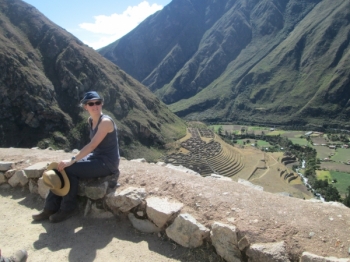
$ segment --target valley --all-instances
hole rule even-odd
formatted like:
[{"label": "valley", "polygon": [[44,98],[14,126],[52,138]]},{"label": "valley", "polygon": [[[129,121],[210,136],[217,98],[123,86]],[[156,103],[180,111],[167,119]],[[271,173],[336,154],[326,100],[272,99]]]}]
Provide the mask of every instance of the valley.
[{"label": "valley", "polygon": [[[315,197],[326,189],[316,188],[321,183],[326,183],[326,187],[334,191],[325,198],[329,201],[340,201],[349,195],[350,179],[350,149],[348,149],[348,136],[347,131],[331,131],[337,133],[310,131],[283,130],[274,127],[270,128],[265,127],[237,125],[214,125],[208,126],[199,122],[188,122],[187,135],[173,145],[175,149],[165,156],[163,160],[167,163],[186,167],[197,172],[203,176],[209,176],[213,174],[228,177],[235,181],[247,181],[255,185],[263,187],[264,191],[282,194],[299,198],[308,199]],[[316,185],[314,193],[304,184],[302,179],[297,172],[297,168],[302,175],[306,176],[312,185]],[[301,161],[306,160],[306,166],[302,166]]]}]

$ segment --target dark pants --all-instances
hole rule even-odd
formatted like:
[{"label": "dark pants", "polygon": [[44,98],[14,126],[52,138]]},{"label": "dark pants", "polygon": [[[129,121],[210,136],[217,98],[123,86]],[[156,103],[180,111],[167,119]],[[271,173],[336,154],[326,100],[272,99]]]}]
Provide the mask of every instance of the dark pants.
[{"label": "dark pants", "polygon": [[112,174],[107,166],[100,160],[95,159],[87,160],[86,158],[81,160],[64,169],[70,181],[70,189],[67,195],[62,197],[54,194],[50,191],[45,201],[44,209],[56,212],[57,210],[71,211],[77,207],[77,203],[76,199],[78,191],[79,178],[94,178],[107,176]]}]

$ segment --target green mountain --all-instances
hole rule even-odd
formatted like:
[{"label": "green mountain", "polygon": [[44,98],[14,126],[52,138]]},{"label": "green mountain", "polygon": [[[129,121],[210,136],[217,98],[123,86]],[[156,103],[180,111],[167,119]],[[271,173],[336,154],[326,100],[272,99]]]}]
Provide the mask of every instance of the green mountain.
[{"label": "green mountain", "polygon": [[39,146],[44,148],[50,146],[69,149],[80,148],[88,141],[87,134],[87,115],[79,106],[79,102],[85,91],[96,90],[104,97],[105,103],[103,111],[115,119],[118,126],[122,155],[128,157],[155,157],[156,153],[153,148],[162,149],[169,142],[185,134],[185,124],[143,85],[128,75],[122,70],[76,38],[50,21],[33,7],[20,0],[0,0],[0,77],[0,103],[1,107],[0,142],[0,147],[28,147]]},{"label": "green mountain", "polygon": [[314,0],[207,0],[174,0],[162,10],[148,18],[130,33],[112,44],[101,49],[98,52],[144,84],[161,99],[179,116],[191,120],[218,121],[293,125],[346,126],[350,115],[349,69],[350,15],[350,1]]}]

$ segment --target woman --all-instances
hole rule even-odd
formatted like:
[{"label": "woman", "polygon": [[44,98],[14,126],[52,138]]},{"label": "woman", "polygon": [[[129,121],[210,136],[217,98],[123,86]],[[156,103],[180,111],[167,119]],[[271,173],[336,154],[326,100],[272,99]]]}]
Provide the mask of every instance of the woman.
[{"label": "woman", "polygon": [[75,214],[77,206],[76,200],[79,178],[91,178],[102,177],[114,174],[118,180],[119,174],[119,148],[117,134],[117,127],[110,117],[102,113],[103,100],[96,91],[91,91],[86,93],[81,101],[82,106],[90,115],[88,120],[90,131],[90,143],[83,147],[79,153],[74,156],[69,160],[62,160],[56,165],[57,169],[60,173],[66,173],[69,179],[70,187],[68,192],[63,196],[54,194],[55,190],[50,190],[45,202],[44,210],[32,216],[35,221],[48,219],[54,223],[63,221]]}]

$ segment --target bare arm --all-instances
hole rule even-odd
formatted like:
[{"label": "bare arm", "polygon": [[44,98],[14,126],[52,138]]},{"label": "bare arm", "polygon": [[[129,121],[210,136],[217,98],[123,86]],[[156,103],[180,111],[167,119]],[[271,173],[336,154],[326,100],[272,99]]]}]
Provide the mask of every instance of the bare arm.
[{"label": "bare arm", "polygon": [[[74,161],[78,161],[80,160],[92,152],[100,143],[106,136],[109,133],[113,131],[114,127],[114,126],[111,120],[107,118],[104,118],[99,125],[96,133],[90,142],[81,149],[79,153],[75,156],[76,160]],[[74,164],[74,162],[70,160],[62,160],[58,165],[58,170],[61,171],[65,168],[73,164]]]}]

